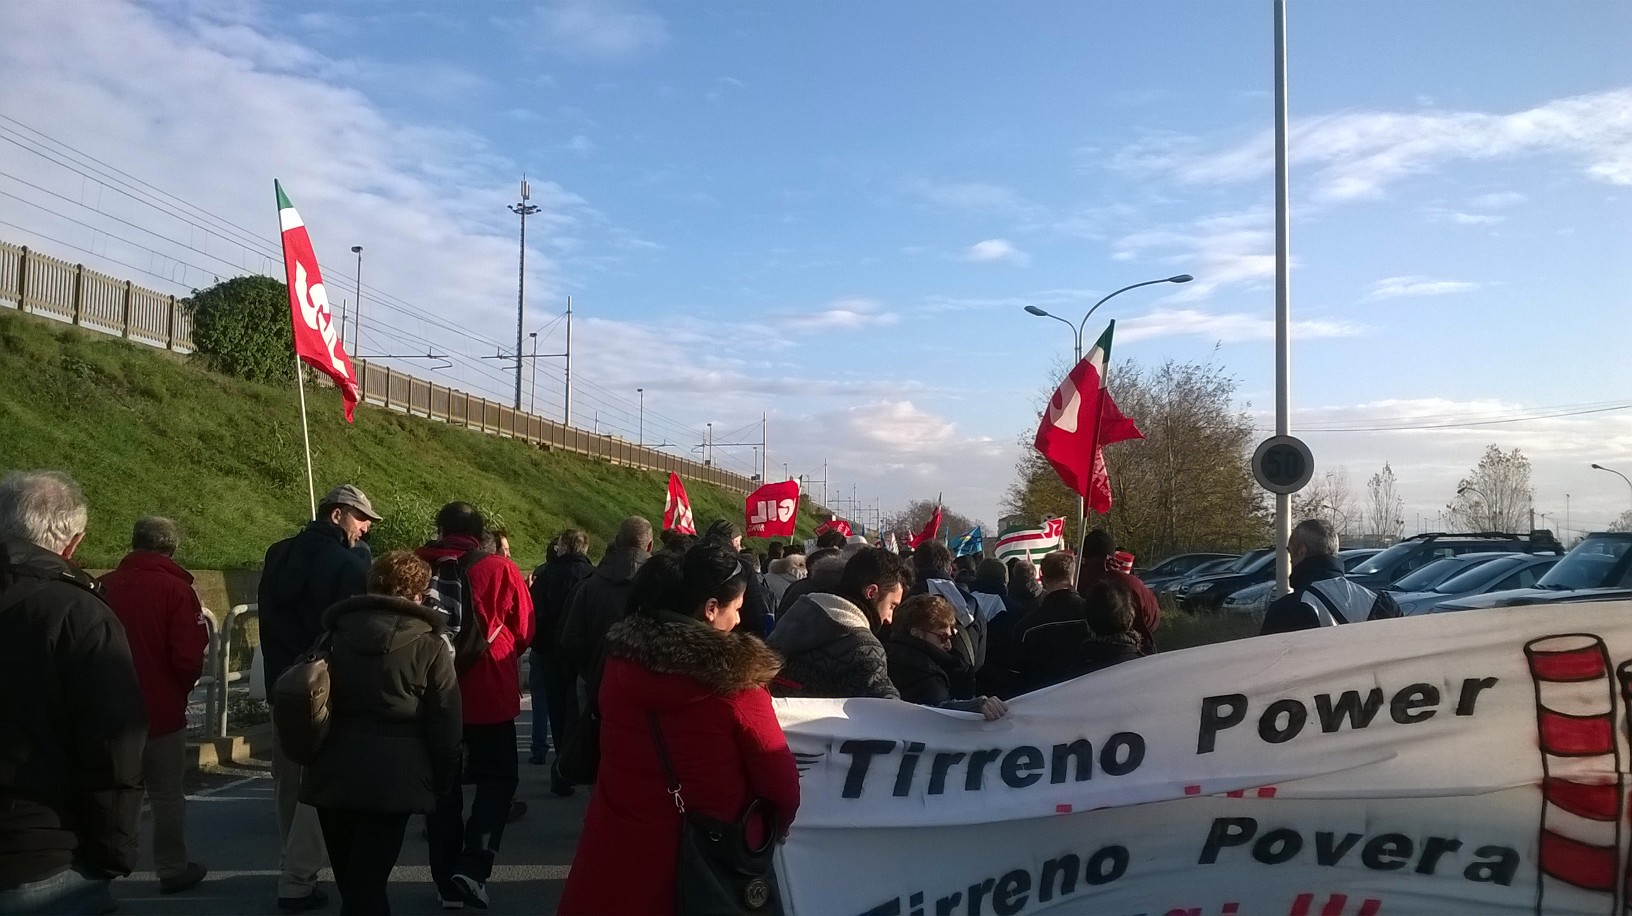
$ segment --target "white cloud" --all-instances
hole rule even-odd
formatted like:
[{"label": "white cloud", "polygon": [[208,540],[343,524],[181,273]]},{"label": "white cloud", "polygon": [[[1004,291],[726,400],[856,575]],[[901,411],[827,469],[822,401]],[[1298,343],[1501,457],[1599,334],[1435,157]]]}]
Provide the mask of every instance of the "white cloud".
[{"label": "white cloud", "polygon": [[567,146],[570,150],[580,155],[587,155],[593,152],[597,149],[597,145],[587,136],[582,134],[576,134],[568,141]]},{"label": "white cloud", "polygon": [[907,193],[935,206],[947,209],[1020,216],[1040,213],[1042,209],[1027,201],[1011,188],[987,182],[941,182],[919,179],[907,183],[904,188]]},{"label": "white cloud", "polygon": [[787,314],[780,321],[781,325],[796,332],[813,333],[853,330],[897,323],[899,315],[886,311],[880,302],[863,298],[847,298],[835,301],[813,311]]},{"label": "white cloud", "polygon": [[1005,262],[1020,266],[1027,266],[1030,262],[1030,256],[1017,248],[1006,239],[989,239],[974,244],[965,252],[964,259],[978,263],[990,263]]},{"label": "white cloud", "polygon": [[664,44],[668,37],[666,24],[658,14],[615,0],[557,0],[540,9],[546,37],[552,48],[571,56],[606,59],[624,58]]},{"label": "white cloud", "polygon": [[[1294,121],[1288,143],[1289,155],[1295,165],[1312,166],[1316,200],[1345,200],[1379,195],[1392,182],[1458,161],[1509,159],[1537,155],[1562,155],[1577,160],[1590,178],[1617,185],[1632,185],[1632,88],[1557,99],[1527,110],[1504,114],[1477,112],[1352,112],[1325,115]],[[1111,159],[1112,167],[1167,173],[1185,183],[1233,183],[1260,178],[1273,169],[1272,137],[1267,131],[1246,142],[1215,152],[1201,152],[1201,140],[1165,134],[1128,147]]]},{"label": "white cloud", "polygon": [[[1275,324],[1273,318],[1255,314],[1228,313],[1221,314],[1189,309],[1155,310],[1144,315],[1119,321],[1117,334],[1118,340],[1127,342],[1181,335],[1195,336],[1227,343],[1275,339]],[[1365,326],[1346,321],[1327,319],[1305,319],[1292,321],[1292,333],[1300,339],[1358,336],[1369,330]]]},{"label": "white cloud", "polygon": [[1180,302],[1202,300],[1221,288],[1240,285],[1252,286],[1273,280],[1276,268],[1273,228],[1269,211],[1263,208],[1252,208],[1247,210],[1210,215],[1188,223],[1151,229],[1124,236],[1113,243],[1113,259],[1124,261],[1152,261],[1194,275],[1195,279],[1171,292],[1170,300]]},{"label": "white cloud", "polygon": [[1510,207],[1523,203],[1528,199],[1525,194],[1509,191],[1507,192],[1494,192],[1477,196],[1469,200],[1469,206],[1478,209],[1496,209]]},{"label": "white cloud", "polygon": [[1473,214],[1461,212],[1449,212],[1448,217],[1451,221],[1461,225],[1494,225],[1505,221],[1505,217],[1492,214]]},{"label": "white cloud", "polygon": [[1440,280],[1415,276],[1403,276],[1386,278],[1377,282],[1366,298],[1375,300],[1408,297],[1437,296],[1471,291],[1480,288],[1481,284],[1464,281]]}]

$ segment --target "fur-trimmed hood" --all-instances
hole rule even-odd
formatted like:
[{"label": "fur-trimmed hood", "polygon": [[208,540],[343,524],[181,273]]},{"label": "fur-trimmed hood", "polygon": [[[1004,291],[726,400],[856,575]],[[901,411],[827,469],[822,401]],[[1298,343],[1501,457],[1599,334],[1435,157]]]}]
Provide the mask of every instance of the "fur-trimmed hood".
[{"label": "fur-trimmed hood", "polygon": [[385,654],[407,645],[416,639],[428,635],[440,636],[444,630],[444,616],[443,611],[402,598],[380,595],[363,595],[337,602],[324,612],[324,627],[361,654]]},{"label": "fur-trimmed hood", "polygon": [[654,673],[680,675],[693,679],[720,696],[767,685],[782,668],[782,659],[757,637],[749,634],[721,632],[701,623],[679,618],[659,620],[637,614],[616,622],[607,632],[606,644],[608,655],[630,661]]}]

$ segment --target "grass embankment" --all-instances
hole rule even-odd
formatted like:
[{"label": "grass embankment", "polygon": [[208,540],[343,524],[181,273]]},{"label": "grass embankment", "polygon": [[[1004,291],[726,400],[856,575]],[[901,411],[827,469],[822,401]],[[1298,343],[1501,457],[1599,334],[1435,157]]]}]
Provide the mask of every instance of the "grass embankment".
[{"label": "grass embankment", "polygon": [[[176,518],[185,532],[177,560],[194,569],[258,568],[268,544],[297,530],[309,514],[296,391],[290,386],[269,386],[228,378],[151,347],[4,310],[0,319],[0,469],[49,468],[67,471],[84,487],[90,504],[89,531],[77,559],[91,569],[111,566],[124,554],[133,520],[146,513]],[[595,556],[624,516],[638,513],[660,524],[667,474],[631,469],[383,409],[359,406],[354,426],[344,423],[338,391],[308,384],[307,399],[318,494],[341,481],[360,485],[387,520],[375,529],[376,550],[423,540],[437,507],[456,498],[473,501],[510,530],[515,558],[524,568],[540,561],[552,536],[569,525],[587,530]],[[720,517],[743,521],[743,495],[687,480],[698,526]],[[816,522],[806,506],[799,529],[809,533]]]}]

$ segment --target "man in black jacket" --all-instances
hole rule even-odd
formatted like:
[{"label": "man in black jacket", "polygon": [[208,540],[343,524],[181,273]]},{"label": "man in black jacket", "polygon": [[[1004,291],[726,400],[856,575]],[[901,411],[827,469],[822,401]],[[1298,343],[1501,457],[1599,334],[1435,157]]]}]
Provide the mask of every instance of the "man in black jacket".
[{"label": "man in black jacket", "polygon": [[[324,633],[323,612],[341,600],[366,593],[368,562],[354,549],[379,516],[360,489],[348,484],[335,487],[324,496],[316,518],[293,537],[277,542],[268,549],[258,590],[261,649],[265,663],[267,693],[271,696],[276,680]],[[278,907],[286,911],[302,911],[324,907],[328,898],[317,886],[317,876],[326,855],[316,810],[299,802],[303,767],[285,757],[274,736],[272,763],[282,858],[278,888]]]},{"label": "man in black jacket", "polygon": [[1267,608],[1260,635],[1264,635],[1402,616],[1398,605],[1387,592],[1374,592],[1347,579],[1342,563],[1335,557],[1340,547],[1337,535],[1330,523],[1317,519],[1310,519],[1299,523],[1291,532],[1288,544],[1292,565],[1290,580],[1293,591],[1271,603]]},{"label": "man in black jacket", "polygon": [[141,776],[147,723],[132,658],[121,624],[97,594],[95,581],[68,561],[83,539],[87,517],[85,498],[70,477],[53,471],[11,472],[0,483],[0,912],[112,912],[111,878],[128,875],[135,865],[142,793]]},{"label": "man in black jacket", "polygon": [[612,544],[592,575],[582,582],[571,597],[560,634],[560,655],[581,680],[585,701],[592,702],[599,683],[599,670],[606,631],[617,621],[623,618],[631,584],[635,574],[651,553],[653,535],[651,523],[643,517],[631,516],[622,521]]},{"label": "man in black jacket", "polygon": [[[532,699],[531,764],[546,764],[547,739],[552,738],[558,755],[576,727],[579,713],[575,687],[576,671],[564,661],[559,648],[560,632],[570,600],[580,584],[594,573],[595,568],[587,556],[587,538],[582,530],[568,528],[557,537],[544,563],[535,570],[530,588],[535,616],[534,635],[530,650],[529,683]],[[572,795],[573,787],[552,770],[551,791],[560,796]]]},{"label": "man in black jacket", "polygon": [[776,619],[780,620],[802,596],[810,594],[831,594],[837,592],[846,560],[839,548],[820,548],[806,557],[806,577],[793,582],[786,588],[775,612]]}]

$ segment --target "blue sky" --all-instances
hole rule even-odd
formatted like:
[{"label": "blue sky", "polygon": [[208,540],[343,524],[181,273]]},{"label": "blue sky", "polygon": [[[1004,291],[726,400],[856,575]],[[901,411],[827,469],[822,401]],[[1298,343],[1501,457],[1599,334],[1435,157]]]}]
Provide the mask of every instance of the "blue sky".
[{"label": "blue sky", "polygon": [[[1128,292],[1101,311],[1119,320],[1117,361],[1214,360],[1239,379],[1242,403],[1271,428],[1273,284],[1270,3],[1222,3],[139,3],[0,3],[0,30],[15,35],[0,65],[0,129],[41,132],[269,240],[276,229],[268,179],[280,177],[309,226],[332,289],[352,289],[354,243],[365,246],[365,354],[438,348],[458,355],[446,378],[498,396],[511,385],[488,354],[514,337],[515,221],[505,210],[524,171],[544,212],[529,224],[528,330],[549,326],[571,294],[577,310],[574,422],[636,438],[636,387],[646,388],[646,438],[690,449],[706,424],[746,442],[768,412],[771,474],[815,472],[885,511],[941,491],[959,511],[994,522],[1020,446],[1071,342],[1064,327],[1022,313],[1028,303],[1074,318],[1101,295],[1126,284],[1187,271],[1196,282]],[[1626,486],[1588,463],[1632,469],[1632,410],[1560,415],[1632,402],[1632,370],[1622,355],[1632,287],[1632,3],[1291,3],[1293,420],[1323,469],[1345,469],[1355,490],[1387,460],[1400,475],[1408,526],[1440,509],[1489,442],[1532,456],[1537,510],[1561,517],[1568,492],[1574,528],[1602,527],[1629,505]],[[279,271],[253,244],[201,230],[11,141],[0,147],[0,233],[158,287],[184,290],[240,270]],[[561,412],[559,360],[539,362],[539,412]],[[720,463],[747,470],[750,450],[720,449]],[[545,351],[561,347],[559,322],[541,333]]]}]

